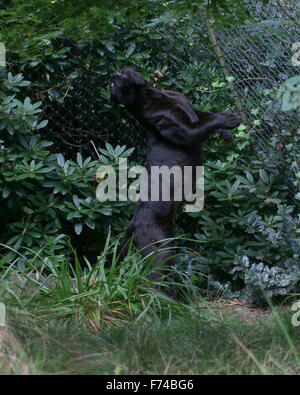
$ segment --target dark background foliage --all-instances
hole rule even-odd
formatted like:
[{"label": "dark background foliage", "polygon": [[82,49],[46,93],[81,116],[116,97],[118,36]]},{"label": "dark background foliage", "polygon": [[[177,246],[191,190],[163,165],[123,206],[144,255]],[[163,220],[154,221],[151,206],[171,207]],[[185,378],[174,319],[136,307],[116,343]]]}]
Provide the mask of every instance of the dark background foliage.
[{"label": "dark background foliage", "polygon": [[[291,68],[288,52],[271,51],[272,46],[262,39],[261,29],[277,45],[291,37],[282,26],[296,15],[280,15],[280,5],[270,2],[270,14],[258,21],[256,15],[263,3],[258,3],[253,11],[243,0],[207,2],[179,1],[115,1],[29,1],[6,2],[0,13],[2,22],[0,40],[7,45],[7,67],[1,71],[0,144],[1,227],[0,241],[10,247],[3,249],[2,260],[5,264],[16,263],[22,266],[38,253],[44,259],[64,260],[72,244],[79,255],[94,260],[103,248],[109,225],[115,240],[120,236],[130,218],[134,205],[125,202],[101,203],[95,197],[96,184],[95,176],[100,154],[103,162],[116,165],[119,157],[128,156],[132,164],[142,164],[145,154],[145,131],[121,108],[112,108],[108,103],[107,81],[114,71],[132,65],[150,82],[162,89],[169,88],[184,92],[194,104],[205,111],[236,111],[237,100],[230,88],[234,87],[249,121],[237,130],[237,140],[232,144],[226,144],[215,136],[206,145],[206,193],[205,210],[197,215],[180,214],[178,234],[185,234],[197,241],[187,243],[190,252],[182,260],[182,270],[198,271],[192,280],[201,287],[214,293],[227,291],[231,296],[245,296],[258,300],[262,290],[271,296],[282,295],[295,288],[299,278],[299,196],[297,168],[299,163],[299,130],[297,108],[282,113],[278,87],[297,71]],[[227,79],[217,58],[208,33],[207,24],[212,25],[221,46],[228,72]],[[260,79],[269,71],[278,76],[279,67],[282,75],[266,83]],[[264,54],[262,59],[254,57],[258,50]]]}]

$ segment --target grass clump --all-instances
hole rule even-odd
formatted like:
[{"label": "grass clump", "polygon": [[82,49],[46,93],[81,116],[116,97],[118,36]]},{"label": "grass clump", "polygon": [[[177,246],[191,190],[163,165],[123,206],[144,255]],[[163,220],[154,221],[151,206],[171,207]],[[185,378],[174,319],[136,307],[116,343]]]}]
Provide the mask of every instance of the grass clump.
[{"label": "grass clump", "polygon": [[[11,312],[9,327],[11,339],[12,347],[6,351],[6,358],[0,360],[0,371],[5,373],[76,374],[236,374],[300,374],[299,355],[299,347],[295,357],[285,335],[270,311],[266,317],[250,323],[245,321],[229,312],[219,310],[213,311],[208,307],[201,309],[195,304],[187,309],[182,308],[178,315],[178,309],[170,320],[160,320],[156,318],[124,322],[118,326],[105,327],[101,330],[90,330],[84,323],[77,320],[38,320],[34,323],[21,313]],[[299,329],[291,327],[288,317],[281,317],[291,342],[296,347],[300,339]],[[222,312],[223,319],[219,318]]]}]

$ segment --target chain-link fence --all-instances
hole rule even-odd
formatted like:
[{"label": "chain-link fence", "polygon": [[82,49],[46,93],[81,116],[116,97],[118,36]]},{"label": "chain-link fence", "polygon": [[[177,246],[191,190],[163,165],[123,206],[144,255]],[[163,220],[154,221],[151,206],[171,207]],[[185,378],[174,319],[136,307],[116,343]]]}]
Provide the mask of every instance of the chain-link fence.
[{"label": "chain-link fence", "polygon": [[242,110],[246,115],[248,120],[253,126],[252,130],[256,141],[262,150],[267,154],[271,154],[270,137],[280,130],[297,127],[291,119],[290,114],[286,113],[283,118],[281,110],[281,99],[270,100],[268,96],[268,90],[278,87],[287,79],[296,75],[300,74],[300,67],[293,64],[292,60],[294,53],[292,49],[293,44],[300,41],[300,8],[296,6],[297,1],[278,2],[266,6],[260,3],[255,3],[248,7],[253,18],[250,23],[242,26],[232,26],[216,33],[218,47],[217,56],[225,72],[236,78],[233,87],[233,93]]},{"label": "chain-link fence", "polygon": [[[293,115],[287,113],[283,115],[280,109],[280,99],[276,100],[268,96],[268,89],[276,88],[288,78],[300,73],[300,67],[292,64],[292,44],[300,40],[300,30],[299,25],[300,13],[295,1],[291,0],[283,3],[271,1],[271,5],[265,6],[258,1],[249,5],[249,11],[252,17],[250,22],[240,26],[236,25],[225,29],[213,28],[204,20],[190,28],[186,36],[181,38],[187,43],[185,52],[177,54],[178,37],[174,35],[174,42],[163,42],[159,53],[160,59],[152,62],[163,64],[169,62],[169,70],[178,68],[187,70],[187,78],[196,79],[201,83],[201,77],[196,76],[194,69],[189,73],[189,65],[192,59],[198,59],[200,65],[204,58],[209,58],[211,67],[221,74],[235,77],[231,90],[232,101],[245,115],[251,127],[251,133],[261,150],[270,155],[274,149],[270,144],[270,138],[284,129],[292,129],[296,127]],[[28,94],[34,95],[34,99],[42,100],[44,105],[44,117],[49,119],[46,135],[56,143],[58,151],[71,153],[77,151],[90,152],[92,148],[90,141],[100,146],[107,141],[136,146],[142,134],[137,132],[140,127],[135,123],[124,119],[120,122],[116,122],[116,111],[104,110],[105,80],[108,76],[103,75],[103,69],[97,68],[97,60],[99,53],[96,43],[81,43],[75,46],[71,43],[67,54],[69,64],[62,59],[50,64],[45,61],[42,68],[32,62],[24,71],[25,76],[35,84]],[[65,50],[66,41],[61,44],[57,41],[57,52]],[[175,89],[181,90],[181,85],[174,82]],[[131,129],[132,133],[125,135],[125,129]],[[210,100],[208,95],[202,100]]]}]

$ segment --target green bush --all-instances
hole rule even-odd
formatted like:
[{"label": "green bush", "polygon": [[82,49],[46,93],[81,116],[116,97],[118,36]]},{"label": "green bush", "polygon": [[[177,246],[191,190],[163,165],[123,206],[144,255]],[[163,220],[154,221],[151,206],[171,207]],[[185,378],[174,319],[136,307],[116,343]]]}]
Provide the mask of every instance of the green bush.
[{"label": "green bush", "polygon": [[[23,102],[18,99],[19,92],[31,83],[24,80],[21,74],[15,75],[2,73],[0,83],[0,130],[1,134],[0,149],[0,188],[2,192],[0,199],[0,219],[2,224],[0,232],[0,242],[11,247],[11,252],[4,257],[9,264],[16,256],[15,252],[21,248],[24,257],[40,254],[44,256],[66,254],[69,237],[76,245],[76,237],[84,233],[84,239],[90,239],[89,251],[95,248],[95,253],[99,252],[98,245],[92,246],[94,239],[101,247],[101,241],[105,240],[108,228],[114,219],[114,226],[118,226],[118,214],[123,211],[126,203],[120,202],[113,203],[99,202],[96,198],[96,190],[97,184],[95,176],[99,162],[93,160],[89,157],[85,159],[78,152],[76,161],[66,160],[62,154],[55,154],[49,148],[54,144],[42,138],[43,128],[47,125],[47,121],[40,121],[41,102],[33,103],[27,96]],[[104,162],[112,164],[118,159],[111,147],[107,146],[111,151],[101,149]],[[125,151],[125,147],[119,147],[118,152],[120,156],[129,156],[132,151]]]},{"label": "green bush", "polygon": [[276,156],[277,162],[262,160],[257,160],[257,156],[251,144],[252,151],[246,148],[234,157],[229,157],[227,161],[207,161],[205,169],[205,202],[204,211],[191,215],[197,218],[198,224],[198,230],[194,236],[201,242],[198,250],[201,258],[195,259],[196,266],[207,274],[211,288],[218,292],[227,291],[232,295],[246,297],[256,301],[265,295],[270,296],[283,295],[294,289],[300,278],[300,230],[299,203],[295,198],[293,191],[293,180],[286,177],[285,167],[289,167],[289,163],[284,163],[284,157]]},{"label": "green bush", "polygon": [[[128,3],[120,0],[97,2],[90,0],[80,4],[74,0],[52,3],[40,0],[11,2],[10,7],[0,12],[3,19],[0,40],[6,43],[9,67],[16,75],[1,76],[0,163],[1,170],[0,179],[1,196],[0,217],[3,225],[0,231],[0,242],[8,244],[12,249],[9,254],[3,249],[4,259],[12,263],[16,258],[15,250],[21,249],[26,258],[38,253],[44,256],[55,255],[63,262],[62,256],[68,254],[69,238],[80,256],[88,256],[92,262],[103,248],[106,233],[110,224],[116,236],[124,230],[132,212],[132,206],[122,202],[104,204],[95,200],[96,181],[95,176],[99,161],[90,141],[101,147],[108,143],[106,150],[101,152],[113,166],[126,147],[112,148],[116,143],[139,148],[129,157],[136,163],[141,164],[145,149],[145,132],[129,118],[122,107],[112,109],[107,102],[108,96],[106,81],[116,69],[129,66],[138,67],[149,80],[157,68],[165,74],[158,82],[159,87],[179,90],[204,111],[236,111],[230,91],[225,89],[233,76],[224,81],[222,70],[208,46],[208,39],[198,5],[190,0],[160,2],[147,0]],[[259,299],[263,291],[270,296],[284,295],[299,281],[299,145],[298,115],[291,111],[289,123],[280,122],[281,115],[277,110],[277,117],[267,138],[272,157],[266,157],[257,150],[244,125],[239,128],[236,143],[226,145],[215,136],[206,145],[206,183],[205,210],[191,218],[185,213],[180,215],[178,232],[200,241],[193,248],[199,253],[194,257],[187,256],[188,269],[194,268],[207,276],[209,287],[213,292],[227,291],[232,296],[245,296],[254,300]],[[278,94],[284,95],[283,110],[297,108],[298,82],[297,78],[284,85]],[[227,1],[211,2],[215,12],[232,7]],[[258,118],[265,112],[266,103],[260,103],[260,108],[253,108],[251,114]],[[192,3],[197,13],[192,15],[186,12],[186,2]],[[237,14],[247,12],[245,7],[234,7]],[[48,123],[39,119],[41,108]],[[203,287],[202,275],[194,280]],[[281,124],[289,125],[285,130],[281,130]],[[25,82],[20,73],[33,83]],[[261,84],[260,93],[266,93]]]}]

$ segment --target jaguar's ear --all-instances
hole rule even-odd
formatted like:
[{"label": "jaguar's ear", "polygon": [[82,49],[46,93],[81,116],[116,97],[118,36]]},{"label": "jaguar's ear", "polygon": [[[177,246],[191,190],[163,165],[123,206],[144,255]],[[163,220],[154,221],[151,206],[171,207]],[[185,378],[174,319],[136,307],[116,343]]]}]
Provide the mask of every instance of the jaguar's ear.
[{"label": "jaguar's ear", "polygon": [[140,74],[133,69],[131,68],[129,68],[124,70],[124,74],[128,75],[127,76],[134,85],[140,87],[146,85],[146,81],[142,78]]}]

